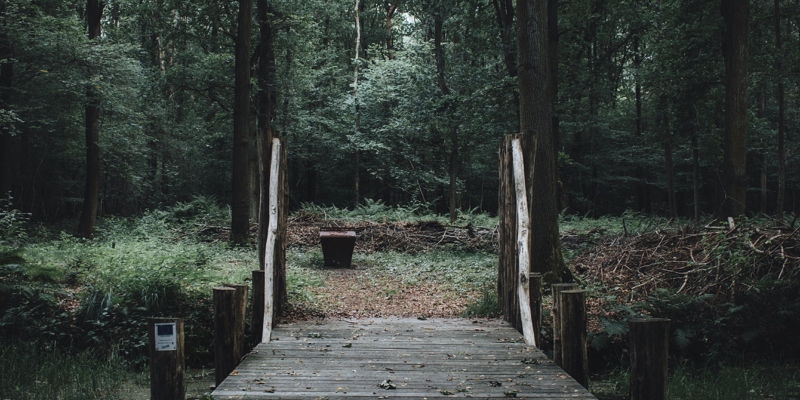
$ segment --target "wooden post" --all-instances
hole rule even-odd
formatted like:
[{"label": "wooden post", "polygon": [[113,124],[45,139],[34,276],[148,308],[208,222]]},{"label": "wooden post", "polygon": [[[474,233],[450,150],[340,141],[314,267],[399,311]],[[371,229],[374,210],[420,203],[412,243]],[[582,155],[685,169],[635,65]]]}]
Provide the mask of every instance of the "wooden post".
[{"label": "wooden post", "polygon": [[213,287],[214,299],[214,317],[215,339],[215,381],[217,386],[233,371],[241,359],[236,357],[236,350],[239,345],[235,334],[236,316],[237,311],[235,298],[236,296],[236,289],[228,287]]},{"label": "wooden post", "polygon": [[251,324],[252,346],[254,347],[261,342],[263,326],[264,310],[264,284],[265,282],[263,270],[254,270],[252,273],[252,282],[253,286],[252,291],[252,300],[251,304],[252,310]]},{"label": "wooden post", "polygon": [[501,142],[499,152],[500,159],[499,168],[498,213],[499,224],[498,228],[499,250],[498,255],[499,259],[498,268],[498,298],[504,318],[516,329],[521,331],[518,302],[516,294],[517,280],[517,228],[515,191],[513,173],[512,140],[522,135],[506,135]]},{"label": "wooden post", "polygon": [[541,340],[542,320],[542,283],[543,279],[542,274],[536,273],[530,275],[530,296],[531,314],[536,347],[540,347]]},{"label": "wooden post", "polygon": [[246,317],[247,305],[248,285],[242,284],[224,284],[225,287],[235,288],[236,292],[234,297],[236,313],[234,318],[235,320],[234,331],[233,333],[236,337],[237,348],[235,350],[235,357],[237,360],[241,360],[245,353],[245,340],[244,342],[245,333]]},{"label": "wooden post", "polygon": [[530,345],[538,346],[533,329],[530,298],[531,298],[529,277],[530,273],[530,252],[529,248],[530,236],[530,227],[525,180],[525,170],[520,139],[513,139],[512,144],[512,151],[517,221],[517,237],[518,287],[517,292],[523,333],[526,343]]},{"label": "wooden post", "polygon": [[270,341],[274,312],[273,308],[274,304],[275,258],[276,242],[280,233],[278,229],[279,221],[279,199],[281,152],[281,140],[273,138],[270,175],[269,200],[269,223],[265,248],[265,261],[264,284],[265,293],[264,298],[264,313],[261,340],[263,344]]},{"label": "wooden post", "polygon": [[629,321],[629,348],[631,366],[630,381],[630,400],[666,400],[668,375],[668,355],[670,320],[661,318],[651,318],[647,319],[636,319]]},{"label": "wooden post", "polygon": [[553,360],[558,366],[563,366],[562,353],[562,349],[561,318],[559,312],[560,292],[566,290],[571,290],[578,289],[578,285],[574,283],[561,283],[551,285],[552,297],[553,334]]},{"label": "wooden post", "polygon": [[185,398],[184,333],[183,320],[176,318],[149,318],[148,323],[148,330],[150,363],[150,400],[182,400]]},{"label": "wooden post", "polygon": [[579,383],[588,389],[588,366],[587,343],[587,331],[585,305],[585,292],[581,290],[561,290],[560,295],[560,306],[562,341],[562,368]]}]

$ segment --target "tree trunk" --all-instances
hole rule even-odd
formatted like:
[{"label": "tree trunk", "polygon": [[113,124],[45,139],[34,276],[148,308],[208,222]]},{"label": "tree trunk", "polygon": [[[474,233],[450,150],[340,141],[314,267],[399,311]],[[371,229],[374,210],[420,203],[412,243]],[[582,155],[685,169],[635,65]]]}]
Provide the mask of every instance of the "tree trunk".
[{"label": "tree trunk", "polygon": [[[6,29],[3,26],[0,30],[0,60],[7,60],[4,62],[0,61],[0,109],[8,111],[10,108],[10,101],[13,72],[13,64],[8,61],[12,59],[13,54]],[[4,127],[0,134],[0,198],[6,198],[11,189],[10,157],[8,153],[8,149],[10,144],[11,127]],[[4,17],[6,12],[6,0],[0,0],[0,17]]]},{"label": "tree trunk", "polygon": [[258,229],[258,247],[260,269],[264,269],[265,261],[265,246],[269,221],[269,200],[268,196],[270,159],[271,155],[271,145],[274,135],[271,123],[275,115],[276,94],[273,88],[274,83],[275,61],[272,26],[269,16],[269,5],[267,0],[257,0],[257,16],[260,33],[260,52],[258,56],[258,101],[257,124],[257,141],[259,164],[259,206]]},{"label": "tree trunk", "polygon": [[692,147],[693,169],[693,196],[694,218],[695,225],[699,225],[700,219],[700,210],[699,199],[700,195],[699,184],[699,159],[698,140],[696,134],[692,138]]},{"label": "tree trunk", "polygon": [[252,0],[239,0],[239,7],[237,36],[235,40],[235,83],[233,121],[233,166],[231,219],[231,241],[237,243],[245,243],[248,238],[250,206],[249,179],[249,145],[248,141],[250,125],[250,61],[252,6]]},{"label": "tree trunk", "polygon": [[561,280],[562,273],[567,272],[562,255],[559,234],[557,200],[557,171],[554,147],[552,116],[552,104],[549,97],[551,80],[547,78],[550,74],[547,20],[548,22],[547,1],[541,0],[520,0],[517,4],[517,35],[519,67],[518,76],[520,95],[520,126],[523,134],[529,143],[534,143],[533,136],[538,135],[538,146],[529,146],[528,157],[530,181],[528,192],[530,197],[531,247],[532,272],[543,273],[545,282],[550,283]]},{"label": "tree trunk", "polygon": [[386,13],[387,13],[385,25],[386,34],[387,56],[388,60],[394,60],[394,45],[392,27],[392,19],[397,9],[400,0],[395,0],[391,3],[386,3]]},{"label": "tree trunk", "polygon": [[721,0],[721,10],[724,20],[723,49],[725,69],[725,111],[723,149],[723,184],[725,195],[722,212],[726,216],[737,217],[745,212],[747,183],[746,166],[747,140],[747,96],[749,44],[749,0]]},{"label": "tree trunk", "polygon": [[[442,6],[440,2],[436,2],[433,9],[434,17],[434,47],[437,75],[437,80],[442,96],[446,97],[452,94],[447,84],[445,75],[446,59],[442,43],[444,34],[443,29],[443,25]],[[457,182],[460,166],[458,142],[458,129],[455,124],[449,128],[449,135],[450,153],[448,173],[449,177],[449,213],[450,221],[454,222],[457,216]],[[446,99],[442,112],[443,116],[442,120],[451,122],[449,117],[452,110],[452,105],[449,99]]]},{"label": "tree trunk", "polygon": [[493,0],[493,4],[495,9],[498,25],[500,29],[500,34],[505,66],[510,77],[516,77],[518,72],[516,58],[516,49],[514,43],[514,7],[512,0]]},{"label": "tree trunk", "polygon": [[[355,136],[357,139],[360,131],[360,110],[358,86],[359,64],[359,55],[361,44],[361,23],[359,14],[360,6],[360,0],[355,0],[354,10],[356,31],[354,67],[354,81],[353,85],[354,89],[355,117]],[[360,189],[359,185],[360,177],[360,150],[357,143],[355,143],[356,148],[355,153],[355,167],[354,190],[354,198],[353,209],[357,208],[360,201]]]},{"label": "tree trunk", "polygon": [[[635,78],[635,106],[636,110],[635,129],[635,136],[637,144],[641,144],[643,135],[642,92],[642,87],[639,75],[642,59],[639,34],[633,37]],[[639,162],[636,166],[636,211],[648,213],[651,211],[649,205],[649,188],[646,182],[645,170]]]},{"label": "tree trunk", "polygon": [[785,138],[786,134],[785,115],[784,80],[782,64],[782,41],[780,15],[780,0],[774,0],[776,53],[775,67],[778,78],[778,133],[778,184],[777,203],[775,213],[775,218],[779,221],[783,220],[786,184],[786,161]]},{"label": "tree trunk", "polygon": [[[78,235],[83,238],[89,239],[93,237],[97,213],[99,188],[100,168],[100,156],[99,141],[100,119],[99,92],[90,84],[87,88],[87,104],[85,108],[86,175],[84,198],[78,229]],[[101,36],[101,24],[102,14],[105,3],[100,0],[87,0],[86,12],[88,27],[88,39],[93,40]]]},{"label": "tree trunk", "polygon": [[677,206],[675,192],[675,177],[673,157],[673,149],[671,125],[670,126],[669,106],[665,100],[662,100],[662,119],[663,139],[667,184],[667,193],[669,217],[673,219],[677,217]]}]

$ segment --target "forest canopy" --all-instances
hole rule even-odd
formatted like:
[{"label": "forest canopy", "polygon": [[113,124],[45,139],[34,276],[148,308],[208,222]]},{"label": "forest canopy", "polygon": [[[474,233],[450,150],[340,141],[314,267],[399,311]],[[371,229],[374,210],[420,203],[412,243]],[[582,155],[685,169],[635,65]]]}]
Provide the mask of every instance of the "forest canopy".
[{"label": "forest canopy", "polygon": [[[306,203],[350,206],[368,199],[390,205],[414,205],[444,214],[450,209],[497,212],[497,152],[502,136],[520,131],[513,0],[306,1],[259,0],[250,14],[250,96],[248,136],[248,176],[257,174],[256,133],[265,89],[269,92],[268,126],[272,134],[287,139],[291,207]],[[597,216],[633,210],[677,217],[719,212],[726,198],[726,168],[741,168],[746,214],[796,212],[798,177],[797,147],[800,49],[800,3],[784,1],[614,1],[557,1],[557,96],[554,107],[559,179],[559,209],[562,213]],[[239,103],[234,98],[239,2],[151,0],[75,1],[0,1],[0,150],[2,154],[0,189],[12,197],[14,205],[39,220],[52,221],[79,216],[86,196],[88,142],[98,145],[97,214],[132,215],[199,196],[210,196],[222,203],[233,203],[233,119]],[[747,30],[744,100],[738,126],[745,131],[745,153],[733,162],[724,158],[727,123],[726,58],[729,37]],[[98,140],[87,142],[87,110],[98,109]],[[257,179],[250,177],[251,219],[257,213]],[[732,3],[748,6],[735,22]],[[99,32],[92,36],[92,18],[99,17]],[[271,77],[261,86],[262,62]],[[357,31],[354,4],[358,7]]]}]

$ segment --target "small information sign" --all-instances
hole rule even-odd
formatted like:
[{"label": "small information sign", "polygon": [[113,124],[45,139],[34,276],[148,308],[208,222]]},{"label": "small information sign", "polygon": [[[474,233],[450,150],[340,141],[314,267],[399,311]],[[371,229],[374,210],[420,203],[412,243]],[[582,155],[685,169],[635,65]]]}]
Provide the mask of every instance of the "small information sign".
[{"label": "small information sign", "polygon": [[175,351],[177,348],[177,340],[176,323],[155,323],[155,343],[156,351]]}]

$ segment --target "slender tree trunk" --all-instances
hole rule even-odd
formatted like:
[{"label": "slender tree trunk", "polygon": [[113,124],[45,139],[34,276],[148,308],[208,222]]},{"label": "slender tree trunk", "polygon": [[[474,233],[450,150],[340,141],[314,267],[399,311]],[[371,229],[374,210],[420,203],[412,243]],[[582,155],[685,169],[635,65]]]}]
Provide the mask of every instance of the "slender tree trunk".
[{"label": "slender tree trunk", "polygon": [[386,4],[386,13],[387,13],[385,25],[386,34],[387,56],[389,60],[394,60],[394,45],[392,27],[392,19],[397,9],[400,0],[395,0],[392,2]]},{"label": "slender tree trunk", "polygon": [[[446,61],[443,45],[443,23],[442,6],[440,2],[436,2],[433,9],[434,17],[434,48],[437,73],[437,80],[442,96],[447,97],[451,92],[447,84],[445,75]],[[449,213],[450,221],[454,222],[457,217],[457,182],[460,166],[458,142],[458,129],[456,124],[449,127],[450,154],[448,171],[449,177]],[[451,102],[448,98],[442,111],[443,116],[442,120],[451,123],[449,114],[453,111]]]},{"label": "slender tree trunk", "polygon": [[[13,65],[10,61],[13,57],[13,53],[6,29],[4,26],[0,28],[0,60],[5,60],[0,62],[0,109],[8,111],[10,108],[10,101],[13,73]],[[0,198],[5,199],[11,190],[10,156],[8,150],[10,143],[11,127],[0,130]],[[0,0],[0,17],[5,17],[6,9],[6,0]]]},{"label": "slender tree trunk", "polygon": [[517,76],[516,47],[514,43],[514,6],[512,0],[493,0],[493,4],[495,11],[500,32],[501,42],[503,50],[504,62],[509,76],[513,78]]},{"label": "slender tree trunk", "polygon": [[[767,185],[768,181],[767,170],[767,158],[766,145],[761,155],[760,176],[760,192],[759,213],[762,215],[766,215],[767,209],[766,202],[767,204]],[[764,88],[767,82],[761,82],[757,97],[757,118],[761,120],[766,120],[767,117],[766,112],[766,94]]]},{"label": "slender tree trunk", "polygon": [[271,160],[271,145],[274,134],[271,125],[275,115],[276,95],[274,89],[275,56],[274,51],[272,25],[268,16],[269,12],[269,5],[267,0],[257,0],[257,16],[260,33],[260,52],[258,56],[258,97],[257,130],[257,141],[259,164],[259,200],[258,235],[258,248],[260,269],[264,269],[265,261],[265,247],[269,222],[269,172]]},{"label": "slender tree trunk", "polygon": [[666,171],[667,184],[668,209],[670,218],[677,218],[677,206],[675,192],[675,174],[674,170],[672,134],[670,124],[670,119],[665,106],[664,110],[663,121],[664,138],[663,136],[664,146],[664,155]]},{"label": "slender tree trunk", "polygon": [[785,120],[784,76],[782,65],[782,59],[783,55],[782,50],[781,19],[780,0],[774,0],[775,27],[776,53],[776,71],[778,75],[778,158],[778,186],[777,203],[775,213],[775,218],[781,222],[783,219],[786,185],[786,156],[785,143],[786,131]]},{"label": "slender tree trunk", "polygon": [[232,201],[231,212],[232,216],[231,227],[231,241],[237,243],[245,243],[248,238],[250,208],[249,204],[250,198],[249,188],[250,178],[249,158],[250,100],[250,61],[252,6],[252,0],[239,0],[238,28],[235,43],[235,62],[233,126],[233,158]]},{"label": "slender tree trunk", "polygon": [[557,171],[554,147],[552,116],[552,104],[549,97],[551,80],[547,78],[550,74],[548,28],[547,0],[521,0],[517,2],[516,14],[517,18],[518,74],[520,93],[520,125],[523,135],[529,143],[533,144],[535,134],[537,145],[529,145],[529,152],[526,156],[529,170],[530,187],[531,257],[534,262],[530,271],[545,274],[545,282],[560,281],[566,270],[562,255],[559,234],[557,200]]},{"label": "slender tree trunk", "polygon": [[[90,84],[87,88],[87,103],[85,110],[86,174],[84,198],[78,229],[78,235],[83,238],[89,239],[93,238],[96,220],[98,204],[100,169],[100,152],[99,143],[100,115],[99,92]],[[91,41],[101,36],[101,24],[102,14],[105,3],[99,0],[87,0],[86,11],[88,27],[88,36]]]},{"label": "slender tree trunk", "polygon": [[723,185],[726,197],[723,206],[723,215],[737,217],[746,211],[747,175],[746,170],[747,136],[747,96],[749,45],[749,0],[721,0],[721,10],[724,20],[723,50],[725,69],[725,111],[723,149]]},{"label": "slender tree trunk", "polygon": [[[356,32],[354,67],[354,81],[353,85],[354,89],[355,117],[355,136],[357,141],[360,131],[360,110],[358,86],[359,64],[359,56],[361,44],[361,23],[359,14],[360,6],[360,0],[355,0],[355,5],[354,9]],[[360,150],[355,142],[356,149],[355,154],[355,168],[354,191],[354,199],[353,208],[357,208],[360,202],[360,189],[359,185],[360,177]]]},{"label": "slender tree trunk", "polygon": [[[635,79],[635,105],[636,109],[635,132],[635,137],[638,144],[641,144],[643,139],[642,89],[641,80],[639,75],[642,59],[639,34],[633,36],[634,57]],[[649,205],[649,196],[648,194],[649,188],[646,182],[645,171],[640,162],[636,164],[636,211],[649,213],[651,211]]]},{"label": "slender tree trunk", "polygon": [[700,218],[700,213],[699,198],[700,194],[699,183],[699,161],[698,140],[696,134],[692,136],[693,180],[693,198],[694,220],[695,224],[699,226]]}]

